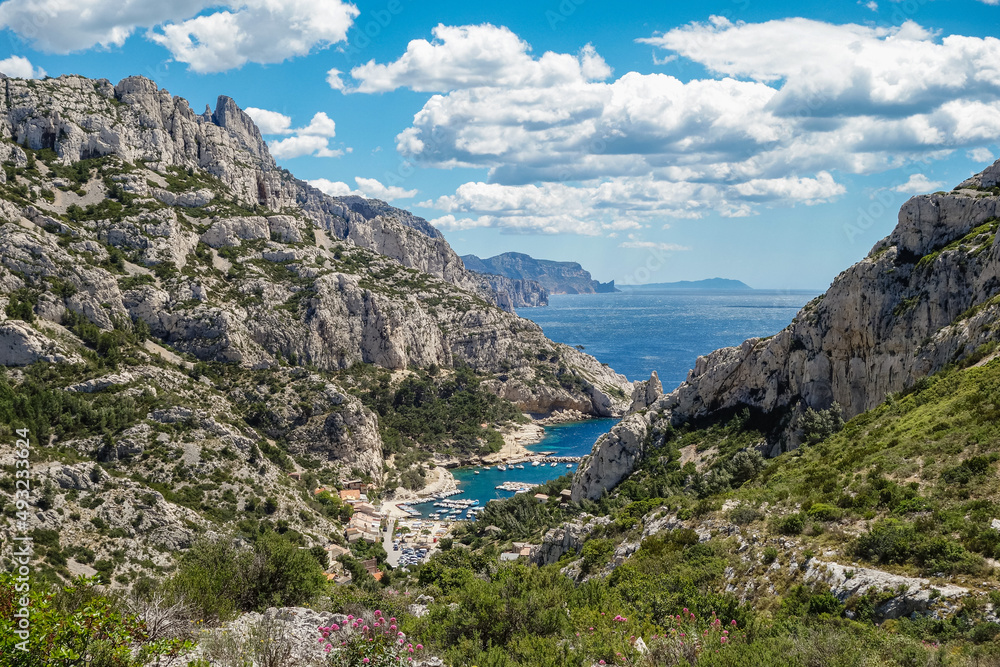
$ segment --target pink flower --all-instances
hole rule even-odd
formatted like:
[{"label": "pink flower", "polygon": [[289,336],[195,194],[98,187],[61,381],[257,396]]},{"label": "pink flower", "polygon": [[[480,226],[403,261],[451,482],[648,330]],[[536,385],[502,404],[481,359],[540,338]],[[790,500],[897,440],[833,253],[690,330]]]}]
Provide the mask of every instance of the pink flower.
[{"label": "pink flower", "polygon": [[397,634],[398,637],[403,637],[404,635],[404,633],[400,631]]},{"label": "pink flower", "polygon": [[415,649],[422,650],[423,647],[422,644],[417,644]]},{"label": "pink flower", "polygon": [[727,637],[723,636],[722,638],[721,636],[720,642],[723,644],[727,643]]},{"label": "pink flower", "polygon": [[325,652],[330,652],[331,649],[331,645],[327,645],[325,648]]},{"label": "pink flower", "polygon": [[604,660],[603,659],[599,661],[599,664],[603,665],[606,664]]},{"label": "pink flower", "polygon": [[734,618],[731,622],[732,627],[737,625],[737,622]]},{"label": "pink flower", "polygon": [[347,618],[347,620],[353,620],[354,618],[354,616],[352,615],[348,615]]},{"label": "pink flower", "polygon": [[337,624],[335,623],[329,627],[333,631],[338,631],[340,628],[341,627]]},{"label": "pink flower", "polygon": [[370,662],[369,658],[365,657],[362,661],[364,663],[368,663]]}]

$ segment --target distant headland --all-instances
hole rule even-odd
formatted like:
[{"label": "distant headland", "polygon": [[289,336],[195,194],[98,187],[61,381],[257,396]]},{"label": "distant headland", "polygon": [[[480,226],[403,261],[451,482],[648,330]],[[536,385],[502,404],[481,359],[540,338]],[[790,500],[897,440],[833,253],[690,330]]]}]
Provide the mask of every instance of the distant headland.
[{"label": "distant headland", "polygon": [[618,285],[620,291],[643,290],[651,289],[662,290],[752,290],[753,288],[739,280],[720,278],[713,278],[693,281],[683,281],[626,285]]}]

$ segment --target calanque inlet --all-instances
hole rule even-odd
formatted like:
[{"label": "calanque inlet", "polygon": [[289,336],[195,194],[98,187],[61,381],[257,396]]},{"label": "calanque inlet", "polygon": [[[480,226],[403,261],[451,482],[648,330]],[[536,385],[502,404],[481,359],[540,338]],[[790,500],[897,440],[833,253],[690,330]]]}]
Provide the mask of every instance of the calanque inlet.
[{"label": "calanque inlet", "polygon": [[[915,196],[900,209],[896,228],[774,335],[701,355],[680,387],[663,387],[657,374],[633,382],[580,349],[553,341],[514,308],[541,307],[557,292],[614,293],[575,262],[543,262],[518,254],[464,258],[424,219],[374,198],[327,195],[277,164],[253,119],[228,96],[200,114],[144,76],[109,81],[64,75],[49,79],[0,78],[0,317],[1,505],[0,665],[309,665],[340,664],[488,665],[1000,665],[1000,349],[1000,246],[997,241],[1000,161],[949,190]],[[554,467],[548,482],[479,506],[455,492],[454,468],[538,464]],[[619,419],[579,463],[530,451],[549,425],[598,418]],[[413,502],[436,501],[436,518],[414,516]],[[21,636],[18,613],[30,607],[33,631]],[[31,564],[30,588],[18,577]]]}]

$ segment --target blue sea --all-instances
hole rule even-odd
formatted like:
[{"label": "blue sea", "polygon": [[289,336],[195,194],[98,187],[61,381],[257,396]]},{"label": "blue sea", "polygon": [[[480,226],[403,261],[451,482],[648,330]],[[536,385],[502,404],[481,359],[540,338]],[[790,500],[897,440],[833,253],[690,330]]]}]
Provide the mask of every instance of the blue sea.
[{"label": "blue sea", "polygon": [[[659,290],[642,288],[617,293],[582,295],[552,295],[548,307],[520,309],[518,314],[539,324],[550,339],[570,345],[582,345],[585,351],[632,380],[646,379],[656,369],[666,392],[683,382],[698,356],[722,347],[737,345],[749,337],[773,335],[788,325],[803,305],[817,295],[820,291],[781,291]],[[478,499],[482,505],[492,499],[512,496],[513,492],[497,491],[495,487],[505,481],[541,483],[574,471],[576,464],[569,470],[564,462],[554,467],[525,465],[525,469],[491,470],[461,469],[453,471],[462,493],[454,499]],[[595,441],[616,423],[612,418],[546,427],[544,440],[528,449],[565,456],[580,456],[589,454]],[[431,502],[414,506],[426,516],[434,509]]]}]

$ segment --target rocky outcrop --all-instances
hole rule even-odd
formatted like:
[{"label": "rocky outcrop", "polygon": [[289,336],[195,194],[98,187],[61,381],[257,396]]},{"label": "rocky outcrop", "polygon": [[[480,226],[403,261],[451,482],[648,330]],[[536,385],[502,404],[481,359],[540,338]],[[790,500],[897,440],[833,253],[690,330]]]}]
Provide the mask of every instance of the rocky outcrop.
[{"label": "rocky outcrop", "polygon": [[847,419],[876,406],[890,393],[905,389],[919,379],[968,354],[995,337],[986,325],[997,316],[997,308],[988,302],[1000,291],[1000,249],[996,242],[996,217],[1000,211],[1000,199],[967,190],[948,194],[916,196],[902,207],[896,229],[874,247],[868,257],[839,275],[825,294],[805,306],[789,327],[770,339],[751,339],[736,347],[719,350],[697,360],[686,381],[663,402],[676,422],[704,416],[720,410],[745,405],[766,413],[810,407],[823,410],[839,402]]},{"label": "rocky outcrop", "polygon": [[68,353],[57,344],[45,336],[40,334],[24,322],[9,320],[0,324],[0,365],[7,366],[26,366],[39,361],[54,363],[83,363],[82,359],[76,355]]},{"label": "rocky outcrop", "polygon": [[[746,407],[769,416],[780,425],[771,435],[770,454],[798,445],[791,418],[808,408],[823,410],[838,402],[846,419],[878,406],[886,397],[996,341],[995,326],[1000,313],[1000,244],[997,239],[1000,198],[991,191],[1000,170],[1000,161],[950,193],[916,196],[900,209],[897,228],[874,247],[867,257],[839,275],[825,294],[807,304],[788,327],[769,339],[749,339],[739,346],[721,349],[699,358],[685,382],[650,406],[667,423],[677,424]],[[632,442],[641,441],[648,428],[624,422],[598,443],[588,462],[581,465],[574,482],[574,497],[595,497],[621,481],[634,457]]]},{"label": "rocky outcrop", "polygon": [[[395,369],[469,363],[483,373],[496,374],[496,390],[515,396],[523,407],[545,414],[565,407],[600,416],[624,413],[631,384],[587,356],[548,342],[537,325],[505,312],[526,303],[540,303],[545,295],[525,282],[486,279],[467,270],[437,230],[420,218],[376,200],[329,197],[277,167],[252,120],[229,98],[220,96],[214,112],[195,115],[186,103],[141,77],[128,77],[117,84],[67,76],[40,82],[2,79],[7,96],[0,100],[0,135],[36,150],[48,149],[15,179],[28,190],[32,206],[3,201],[3,216],[23,223],[0,226],[0,279],[5,290],[28,289],[35,295],[34,314],[57,323],[70,311],[106,330],[142,320],[156,338],[203,361],[219,361],[266,369],[291,358],[324,370],[340,370],[360,361]],[[98,157],[74,183],[53,173],[71,162]],[[102,203],[106,197],[118,197],[106,216],[91,209],[63,217],[71,204]],[[28,165],[26,149],[0,141],[10,163]],[[43,288],[54,281],[63,286],[59,292]],[[54,202],[42,197],[42,191],[54,191]],[[132,277],[120,276],[127,263]]]},{"label": "rocky outcrop", "polygon": [[482,259],[474,255],[466,255],[461,258],[467,268],[481,274],[494,274],[517,280],[530,280],[538,283],[551,294],[587,294],[617,291],[613,281],[602,283],[592,279],[591,274],[582,268],[579,263],[536,259],[523,253],[509,252],[486,259]]},{"label": "rocky outcrop", "polygon": [[844,601],[853,596],[863,595],[869,591],[894,591],[896,595],[881,603],[875,610],[878,617],[888,619],[900,618],[916,613],[924,614],[931,610],[932,606],[945,607],[951,606],[955,612],[956,602],[969,595],[969,589],[950,584],[934,585],[927,579],[897,575],[876,569],[842,565],[834,562],[825,562],[814,558],[809,561],[804,577],[805,581],[814,581],[824,583],[839,600]]},{"label": "rocky outcrop", "polygon": [[551,529],[545,534],[540,545],[532,550],[531,561],[539,565],[548,565],[558,562],[567,552],[579,553],[588,536],[599,526],[605,526],[612,522],[610,517],[595,517],[585,523],[583,519],[562,524],[560,527]]},{"label": "rocky outcrop", "polygon": [[482,290],[496,294],[497,305],[506,310],[524,307],[540,307],[548,305],[548,292],[539,282],[521,279],[514,279],[503,276],[490,274],[480,274],[479,278]]},{"label": "rocky outcrop", "polygon": [[597,499],[607,490],[612,488],[629,475],[652,444],[648,436],[652,419],[649,413],[643,412],[629,415],[597,440],[590,455],[584,458],[575,474],[571,488],[573,502],[578,502],[583,499]]},{"label": "rocky outcrop", "polygon": [[629,409],[630,413],[637,412],[646,408],[658,400],[663,394],[662,384],[659,379],[657,372],[653,370],[649,380],[643,382],[637,383],[632,395],[632,403]]}]

